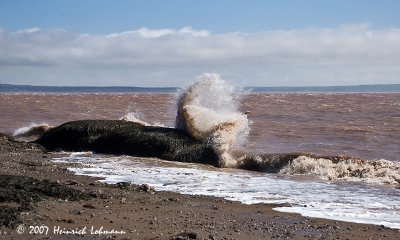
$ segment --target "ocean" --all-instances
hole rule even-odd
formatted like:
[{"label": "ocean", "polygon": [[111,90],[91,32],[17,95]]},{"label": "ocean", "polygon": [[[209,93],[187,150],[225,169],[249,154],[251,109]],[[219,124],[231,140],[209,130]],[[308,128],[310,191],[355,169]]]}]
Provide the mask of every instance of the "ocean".
[{"label": "ocean", "polygon": [[[173,191],[188,194],[199,194],[222,197],[247,204],[258,203],[275,203],[284,204],[275,211],[293,212],[308,216],[363,223],[370,223],[400,229],[400,103],[400,93],[276,93],[235,89],[221,81],[204,81],[183,90],[124,92],[9,92],[0,94],[0,132],[11,133],[19,140],[33,140],[36,136],[25,136],[29,131],[38,126],[56,126],[68,121],[86,119],[123,119],[129,121],[138,121],[146,125],[182,128],[197,139],[210,142],[220,155],[223,169],[201,164],[173,162],[152,158],[98,154],[91,152],[65,152],[63,157],[53,158],[55,162],[72,162],[77,164],[69,170],[79,174],[102,177],[104,182],[113,183],[125,181],[141,184],[147,183],[159,190]],[[256,164],[272,160],[264,156],[299,153],[299,157],[277,171],[250,171],[237,167],[249,158]]]}]

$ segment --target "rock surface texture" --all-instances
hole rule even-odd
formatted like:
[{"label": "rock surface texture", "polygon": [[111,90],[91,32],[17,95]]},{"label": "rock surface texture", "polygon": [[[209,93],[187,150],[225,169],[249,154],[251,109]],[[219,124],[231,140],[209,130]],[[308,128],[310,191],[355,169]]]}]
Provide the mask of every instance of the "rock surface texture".
[{"label": "rock surface texture", "polygon": [[121,120],[83,120],[79,121],[68,122],[47,131],[36,142],[43,146],[50,151],[58,150],[75,151],[93,151],[98,153],[119,154],[124,154],[145,157],[155,157],[167,160],[183,162],[190,162],[210,164],[215,166],[219,165],[218,157],[211,145],[195,140],[183,131],[171,128],[144,126],[138,123]]}]

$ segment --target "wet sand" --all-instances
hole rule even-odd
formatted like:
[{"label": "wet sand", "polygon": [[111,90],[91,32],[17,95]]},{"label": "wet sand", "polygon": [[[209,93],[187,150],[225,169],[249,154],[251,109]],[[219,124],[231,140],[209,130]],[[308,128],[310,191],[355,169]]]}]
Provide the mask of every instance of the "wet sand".
[{"label": "wet sand", "polygon": [[[22,144],[10,141],[5,136],[0,136],[0,175],[7,175],[26,176],[41,180],[47,179],[83,192],[89,197],[83,200],[69,201],[55,197],[41,197],[39,201],[33,203],[32,209],[21,211],[19,215],[19,220],[12,226],[0,226],[0,239],[185,239],[356,239],[400,239],[400,231],[381,226],[352,223],[305,217],[296,214],[282,213],[271,210],[277,205],[265,204],[246,205],[214,197],[184,195],[171,192],[154,191],[150,186],[139,186],[132,184],[101,184],[95,178],[84,176],[77,176],[67,170],[69,164],[53,163],[51,159],[60,153],[44,153],[38,146],[27,144]],[[17,203],[4,201],[0,197],[0,207],[8,206],[16,207]],[[44,231],[40,234],[29,234],[35,231],[34,226],[45,226],[35,230]],[[17,230],[21,231],[24,226],[24,234],[18,234]],[[64,232],[69,234],[56,234]]]}]

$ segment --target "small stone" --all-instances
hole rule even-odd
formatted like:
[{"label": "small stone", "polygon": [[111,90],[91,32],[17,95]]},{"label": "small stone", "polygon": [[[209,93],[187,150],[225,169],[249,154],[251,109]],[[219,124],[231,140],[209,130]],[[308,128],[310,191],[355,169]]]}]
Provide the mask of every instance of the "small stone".
[{"label": "small stone", "polygon": [[83,207],[91,209],[96,209],[96,207],[90,204],[86,204],[84,205],[83,206]]},{"label": "small stone", "polygon": [[135,190],[135,185],[131,183],[127,182],[120,182],[115,185],[121,189],[134,190]]},{"label": "small stone", "polygon": [[78,185],[78,182],[74,181],[71,181],[66,184],[68,185]]},{"label": "small stone", "polygon": [[141,185],[140,185],[138,189],[141,191],[144,191],[152,194],[153,192],[154,194],[154,187],[150,186],[147,184],[143,184]]},{"label": "small stone", "polygon": [[90,192],[89,195],[94,198],[98,198],[99,196],[100,195],[96,192]]}]

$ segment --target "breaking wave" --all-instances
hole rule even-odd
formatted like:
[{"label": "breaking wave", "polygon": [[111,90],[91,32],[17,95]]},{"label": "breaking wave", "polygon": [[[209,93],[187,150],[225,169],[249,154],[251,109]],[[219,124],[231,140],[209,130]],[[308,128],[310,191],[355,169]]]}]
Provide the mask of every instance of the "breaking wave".
[{"label": "breaking wave", "polygon": [[236,160],[232,157],[231,152],[233,146],[238,146],[246,141],[250,128],[247,116],[238,110],[238,101],[240,96],[234,88],[230,86],[215,73],[206,73],[199,77],[197,82],[188,87],[181,95],[178,101],[178,107],[176,121],[176,128],[186,131],[189,134],[195,139],[205,141],[211,144],[220,157],[220,165],[224,167],[232,167],[236,166]]},{"label": "breaking wave", "polygon": [[55,126],[51,126],[46,123],[32,123],[28,126],[19,128],[14,131],[13,136],[17,138],[28,137],[37,137],[42,135],[48,130],[54,127]]},{"label": "breaking wave", "polygon": [[293,175],[299,174],[314,175],[330,181],[338,180],[359,181],[386,184],[400,184],[400,163],[386,160],[366,160],[354,157],[338,156],[320,156],[313,154],[303,153],[281,154],[263,154],[246,152],[240,148],[246,140],[250,130],[250,123],[246,115],[238,110],[238,105],[240,98],[240,93],[226,83],[217,73],[206,73],[199,77],[197,82],[188,87],[179,97],[176,121],[176,128],[184,130],[194,138],[211,144],[220,158],[220,167],[233,167],[250,170]]},{"label": "breaking wave", "polygon": [[342,159],[339,161],[333,161],[329,159],[303,156],[299,156],[281,169],[280,173],[293,175],[294,174],[314,174],[322,178],[330,181],[335,180],[366,181],[365,182],[389,184],[400,184],[400,164],[396,162],[384,160],[368,160],[352,158]]}]

